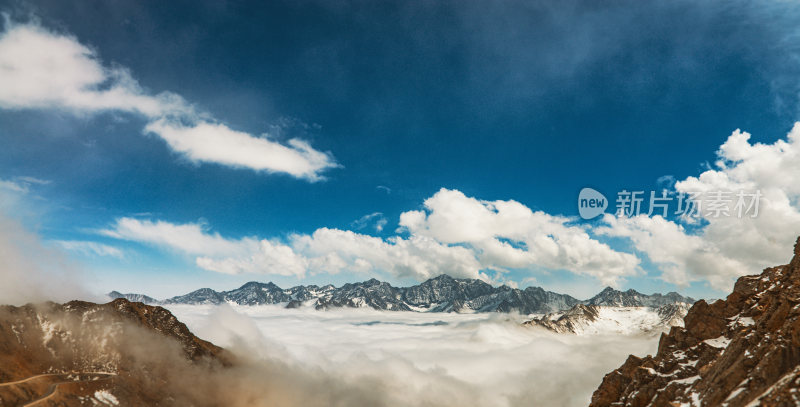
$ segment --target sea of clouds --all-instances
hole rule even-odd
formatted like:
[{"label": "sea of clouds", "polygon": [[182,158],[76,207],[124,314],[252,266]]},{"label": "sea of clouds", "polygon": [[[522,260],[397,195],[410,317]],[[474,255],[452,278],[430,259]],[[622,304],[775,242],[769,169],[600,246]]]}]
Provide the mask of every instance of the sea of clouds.
[{"label": "sea of clouds", "polygon": [[[198,336],[249,358],[266,362],[277,362],[292,369],[329,377],[337,383],[350,383],[352,391],[378,391],[386,406],[585,406],[605,374],[620,366],[630,353],[642,356],[656,351],[658,335],[592,335],[580,336],[554,333],[541,329],[520,326],[525,317],[513,314],[460,314],[391,312],[362,309],[343,309],[332,311],[318,311],[311,309],[285,309],[279,306],[210,306],[170,305],[169,309]],[[355,385],[366,382],[373,383],[369,386]]]}]

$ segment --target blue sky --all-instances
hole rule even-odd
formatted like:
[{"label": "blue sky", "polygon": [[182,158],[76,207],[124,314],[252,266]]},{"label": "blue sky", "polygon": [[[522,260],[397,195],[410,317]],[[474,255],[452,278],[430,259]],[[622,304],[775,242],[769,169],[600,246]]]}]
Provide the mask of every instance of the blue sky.
[{"label": "blue sky", "polygon": [[[19,219],[48,245],[66,247],[62,242],[93,242],[120,250],[111,255],[66,248],[71,258],[90,272],[96,290],[144,291],[162,297],[205,286],[226,290],[249,280],[273,280],[282,285],[354,281],[376,276],[400,285],[418,281],[422,273],[386,272],[381,258],[361,272],[347,267],[334,274],[308,265],[308,273],[283,275],[264,265],[231,275],[198,266],[199,252],[119,231],[119,219],[197,226],[207,234],[236,242],[249,237],[285,243],[325,228],[381,238],[426,236],[450,248],[488,249],[471,240],[449,239],[451,229],[434,231],[429,224],[397,231],[403,213],[422,210],[432,216],[449,206],[427,207],[422,204],[445,188],[482,201],[513,201],[551,216],[577,217],[577,191],[588,185],[613,198],[620,189],[656,190],[666,186],[656,180],[668,174],[681,181],[714,167],[720,147],[737,128],[752,134],[749,142],[770,145],[786,138],[798,117],[798,7],[786,2],[595,2],[357,2],[300,1],[230,4],[219,2],[106,2],[0,1],[6,34],[28,27],[51,38],[65,38],[92,51],[91,60],[110,72],[125,71],[147,98],[169,91],[191,106],[191,124],[214,123],[257,139],[266,133],[277,146],[291,146],[290,139],[301,139],[322,157],[313,170],[289,171],[248,167],[240,158],[201,157],[167,141],[167,131],[143,131],[158,119],[134,105],[77,106],[75,101],[34,99],[25,105],[16,93],[0,99],[0,179],[17,186],[18,203],[7,205],[6,214]],[[595,234],[606,222],[571,220],[570,226],[587,229],[592,240],[639,259],[636,274],[620,274],[619,287],[651,291],[679,290],[697,296],[722,296],[723,284],[708,284],[710,272],[696,270],[687,279],[663,278],[665,263],[701,268],[697,261],[653,261],[647,244],[620,233]],[[520,268],[495,265],[482,275],[493,281],[535,285],[580,296],[599,290],[608,280],[536,256]],[[697,252],[712,251],[740,265],[761,265],[766,255],[752,261],[728,255],[731,245],[716,241],[700,227],[685,225]],[[791,246],[786,237],[800,233],[792,222],[776,237],[764,237],[780,250]],[[242,248],[243,252],[219,254],[228,259],[254,254]],[[109,75],[98,89],[121,83]],[[783,188],[795,210],[795,193]],[[563,237],[559,250],[571,247]],[[481,269],[491,261],[479,258]]]}]

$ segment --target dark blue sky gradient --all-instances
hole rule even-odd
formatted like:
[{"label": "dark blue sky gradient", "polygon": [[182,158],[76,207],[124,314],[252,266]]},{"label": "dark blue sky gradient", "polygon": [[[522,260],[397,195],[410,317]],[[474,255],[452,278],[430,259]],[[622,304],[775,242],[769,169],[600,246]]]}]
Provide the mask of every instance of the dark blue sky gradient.
[{"label": "dark blue sky gradient", "polygon": [[117,217],[144,212],[176,224],[204,219],[223,236],[282,236],[293,231],[310,232],[321,226],[349,228],[352,221],[371,212],[383,212],[390,222],[382,234],[393,234],[400,212],[413,209],[443,186],[482,199],[513,199],[553,214],[576,215],[575,198],[581,187],[592,186],[611,196],[621,189],[654,189],[660,175],[696,176],[729,134],[738,127],[752,133],[754,141],[770,142],[784,136],[798,116],[797,48],[791,40],[799,21],[796,9],[764,3],[760,8],[739,1],[601,1],[430,1],[422,2],[293,0],[246,3],[182,1],[0,1],[0,9],[22,22],[34,14],[44,26],[71,34],[95,48],[105,63],[127,66],[142,85],[154,92],[175,91],[235,129],[282,138],[303,137],[319,150],[330,151],[343,167],[327,172],[327,181],[311,183],[284,175],[268,175],[210,164],[194,165],[171,153],[160,139],[140,135],[144,120],[128,114],[103,114],[78,118],[59,112],[0,111],[0,131],[5,147],[0,150],[0,174],[6,177],[33,176],[54,181],[41,194],[58,204],[38,226],[47,238],[75,238],[84,230],[103,227]]}]

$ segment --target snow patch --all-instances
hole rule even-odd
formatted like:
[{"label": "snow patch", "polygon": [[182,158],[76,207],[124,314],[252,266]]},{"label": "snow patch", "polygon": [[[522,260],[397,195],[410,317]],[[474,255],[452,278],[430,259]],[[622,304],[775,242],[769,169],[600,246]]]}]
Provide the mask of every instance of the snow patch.
[{"label": "snow patch", "polygon": [[716,348],[726,348],[730,342],[730,339],[723,337],[725,336],[721,336],[717,338],[709,339],[705,340],[704,343]]},{"label": "snow patch", "polygon": [[96,402],[95,404],[100,403],[101,405],[114,406],[118,406],[119,402],[117,398],[111,393],[107,390],[99,390],[94,393],[94,398]]}]

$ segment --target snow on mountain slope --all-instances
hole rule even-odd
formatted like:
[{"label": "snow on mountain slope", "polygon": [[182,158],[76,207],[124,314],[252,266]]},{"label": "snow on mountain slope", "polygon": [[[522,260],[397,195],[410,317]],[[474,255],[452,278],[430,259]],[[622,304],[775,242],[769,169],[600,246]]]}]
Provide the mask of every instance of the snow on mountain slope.
[{"label": "snow on mountain slope", "polygon": [[643,334],[656,334],[667,331],[673,326],[683,326],[683,318],[688,310],[688,305],[683,303],[665,305],[659,308],[647,307],[614,307],[587,305],[580,304],[564,312],[550,314],[525,322],[524,325],[541,327],[559,333],[569,333],[581,335],[616,334],[628,335]]}]

